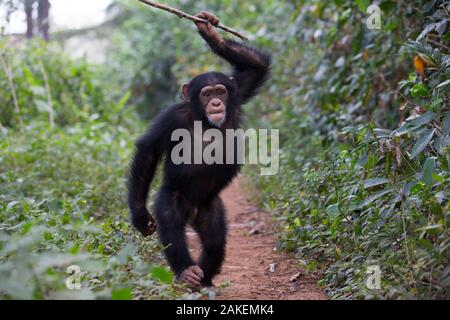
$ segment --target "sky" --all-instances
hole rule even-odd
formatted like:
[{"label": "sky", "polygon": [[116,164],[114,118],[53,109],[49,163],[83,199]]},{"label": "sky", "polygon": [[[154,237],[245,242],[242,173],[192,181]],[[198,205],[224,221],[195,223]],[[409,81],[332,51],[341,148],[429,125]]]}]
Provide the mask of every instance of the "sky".
[{"label": "sky", "polygon": [[[105,17],[105,10],[112,1],[110,0],[50,0],[51,5],[50,14],[51,23],[50,25],[53,30],[68,28],[72,29],[94,25],[98,24],[104,21]],[[10,23],[6,28],[6,33],[25,33],[26,30],[25,17],[23,10],[21,10],[12,15]]]}]

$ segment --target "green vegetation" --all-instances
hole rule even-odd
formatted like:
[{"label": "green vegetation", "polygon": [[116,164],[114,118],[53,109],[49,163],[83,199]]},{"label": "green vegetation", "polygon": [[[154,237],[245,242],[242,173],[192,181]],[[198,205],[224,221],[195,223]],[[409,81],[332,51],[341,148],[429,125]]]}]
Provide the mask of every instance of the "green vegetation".
[{"label": "green vegetation", "polygon": [[[346,1],[322,2],[306,1],[312,5],[291,6],[291,15],[280,20],[289,21],[286,38],[276,47],[284,49],[277,54],[284,61],[276,66],[271,98],[262,111],[267,113],[266,122],[268,126],[281,128],[282,158],[280,175],[259,179],[260,194],[267,207],[277,212],[283,227],[280,231],[280,248],[296,252],[310,270],[322,269],[324,278],[321,282],[332,298],[450,298],[450,265],[449,144],[450,99],[449,94],[450,60],[448,44],[449,31],[443,24],[449,13],[442,1],[417,1],[414,7],[403,1],[381,1],[382,30],[368,30],[364,22],[368,1]],[[376,265],[381,268],[381,290],[370,290],[365,286],[367,266]],[[421,81],[413,67],[413,56],[426,64],[426,80]],[[279,111],[269,109],[278,104]]]},{"label": "green vegetation", "polygon": [[0,62],[0,69],[2,73],[0,80],[0,103],[3,107],[0,111],[0,118],[3,126],[17,128],[36,120],[47,120],[50,125],[54,124],[63,126],[86,120],[95,114],[107,118],[114,106],[111,98],[107,96],[109,86],[96,74],[100,72],[98,67],[90,65],[82,60],[72,60],[55,44],[47,45],[40,41],[29,42],[21,51],[6,40],[0,42],[0,49],[2,54]]},{"label": "green vegetation", "polygon": [[[162,260],[157,242],[142,239],[132,229],[128,222],[125,198],[126,193],[125,180],[133,139],[144,127],[133,113],[124,109],[127,97],[120,99],[116,102],[105,94],[107,87],[85,61],[72,61],[54,48],[32,43],[23,51],[33,53],[24,61],[45,59],[54,103],[56,127],[51,129],[48,122],[48,109],[36,107],[45,102],[37,92],[42,91],[42,78],[28,70],[29,66],[25,63],[17,64],[24,72],[15,72],[14,84],[21,108],[19,114],[10,109],[2,110],[10,116],[6,117],[0,135],[0,259],[1,263],[0,287],[3,297],[24,299],[75,298],[110,298],[115,299],[138,298],[165,298],[179,296],[183,293],[171,286],[171,273],[159,266]],[[79,265],[82,271],[81,278],[83,290],[68,290],[65,285],[66,269],[69,265]],[[22,126],[20,130],[14,128],[12,124],[19,126],[18,117],[22,117]],[[5,56],[8,63],[22,57]],[[64,67],[57,65],[64,60]],[[11,92],[7,88],[4,97]]]},{"label": "green vegetation", "polygon": [[[323,274],[320,283],[332,298],[369,298],[421,299],[450,298],[450,215],[449,192],[450,98],[449,1],[379,1],[381,12],[381,30],[369,30],[366,25],[368,1],[350,0],[320,1],[314,0],[292,1],[200,1],[172,0],[169,4],[191,13],[207,9],[219,16],[225,24],[248,33],[255,44],[272,52],[274,56],[272,78],[262,96],[246,107],[249,126],[280,128],[281,159],[279,175],[260,178],[250,167],[247,171],[262,205],[271,210],[279,224],[279,249],[293,251],[308,270]],[[178,98],[180,85],[198,73],[213,69],[226,70],[223,63],[211,55],[189,22],[129,1],[115,1],[117,16],[106,26],[111,48],[105,65],[91,65],[83,59],[72,59],[55,43],[28,41],[18,45],[5,36],[0,41],[0,297],[49,299],[61,297],[123,299],[177,298],[186,293],[172,284],[156,238],[142,239],[128,224],[125,180],[134,139],[145,130],[147,119]],[[81,266],[83,290],[66,290],[66,268],[73,264]],[[378,265],[381,270],[381,290],[371,290],[365,287],[367,266]]]}]

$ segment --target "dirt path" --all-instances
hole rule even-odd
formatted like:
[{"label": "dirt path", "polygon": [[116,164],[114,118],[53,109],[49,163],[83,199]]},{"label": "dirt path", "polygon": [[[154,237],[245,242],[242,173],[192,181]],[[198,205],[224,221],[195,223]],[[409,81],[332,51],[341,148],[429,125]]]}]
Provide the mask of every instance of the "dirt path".
[{"label": "dirt path", "polygon": [[[317,279],[305,274],[296,261],[287,254],[274,251],[276,240],[271,227],[269,214],[260,210],[247,201],[241,187],[242,178],[237,178],[221,195],[226,207],[229,226],[227,249],[227,256],[220,275],[215,278],[216,286],[227,282],[231,284],[220,292],[217,298],[222,300],[239,299],[275,299],[292,300],[327,299],[325,293],[316,286]],[[198,240],[193,232],[189,230],[188,237],[194,256],[198,256],[199,248]],[[293,283],[289,281],[293,277],[297,278]]]}]

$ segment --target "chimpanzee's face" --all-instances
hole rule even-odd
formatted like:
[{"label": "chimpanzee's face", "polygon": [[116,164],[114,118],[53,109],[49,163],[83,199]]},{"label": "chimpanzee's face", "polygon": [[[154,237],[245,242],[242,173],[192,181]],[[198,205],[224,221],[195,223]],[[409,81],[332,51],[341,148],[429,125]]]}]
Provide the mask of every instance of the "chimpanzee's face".
[{"label": "chimpanzee's face", "polygon": [[209,122],[216,127],[220,127],[225,122],[226,118],[226,108],[228,100],[228,91],[224,84],[217,84],[215,85],[209,85],[202,88],[199,94],[199,99],[204,109],[205,114]]},{"label": "chimpanzee's face", "polygon": [[184,101],[189,103],[190,106],[197,117],[201,117],[211,125],[220,128],[227,121],[227,114],[232,114],[237,97],[236,82],[234,78],[218,72],[206,72],[195,77],[189,83],[182,86],[182,96]]}]

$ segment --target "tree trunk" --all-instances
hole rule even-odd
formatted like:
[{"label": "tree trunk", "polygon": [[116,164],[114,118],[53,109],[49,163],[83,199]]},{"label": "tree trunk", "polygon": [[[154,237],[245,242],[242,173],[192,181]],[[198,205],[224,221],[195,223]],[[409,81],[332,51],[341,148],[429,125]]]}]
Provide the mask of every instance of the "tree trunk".
[{"label": "tree trunk", "polygon": [[26,35],[27,39],[31,39],[33,36],[34,32],[33,27],[34,29],[33,20],[33,6],[34,0],[25,0],[25,8],[26,18],[27,28]]},{"label": "tree trunk", "polygon": [[49,16],[50,4],[49,0],[39,0],[38,5],[38,28],[39,32],[43,38],[47,41],[49,40]]}]

